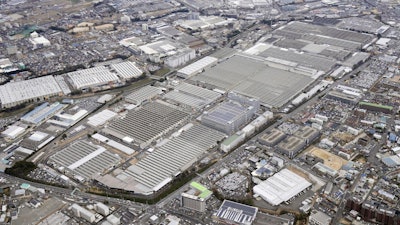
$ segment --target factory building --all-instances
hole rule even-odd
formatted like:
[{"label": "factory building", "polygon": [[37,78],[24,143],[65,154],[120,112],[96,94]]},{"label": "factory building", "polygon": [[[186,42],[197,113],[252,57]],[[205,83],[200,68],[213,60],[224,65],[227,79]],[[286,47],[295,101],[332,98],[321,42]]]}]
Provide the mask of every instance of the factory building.
[{"label": "factory building", "polygon": [[77,106],[76,106],[72,108],[67,110],[68,111],[63,111],[58,113],[51,119],[46,122],[49,123],[66,128],[67,128],[73,125],[82,119],[87,115],[88,115],[88,111],[84,109],[81,109]]},{"label": "factory building", "polygon": [[111,188],[127,190],[146,195],[150,195],[158,191],[168,184],[178,175],[192,166],[196,162],[201,159],[202,154],[206,151],[217,146],[217,141],[221,141],[226,135],[218,131],[214,130],[202,125],[195,125],[191,124],[182,128],[176,133],[172,139],[166,139],[156,147],[152,153],[124,170],[114,171],[114,174],[109,174],[97,177],[97,181]]},{"label": "factory building", "polygon": [[44,132],[39,131],[35,131],[28,137],[22,140],[22,141],[20,144],[20,146],[31,150],[36,151],[42,148],[43,147],[55,138],[54,136]]},{"label": "factory building", "polygon": [[112,85],[117,83],[120,81],[117,75],[111,72],[104,66],[100,66],[91,68],[80,70],[68,73],[66,75],[69,79],[70,82],[75,89],[80,90],[86,91],[90,89],[101,88],[104,86]]},{"label": "factory building", "polygon": [[88,118],[88,120],[87,124],[91,125],[89,126],[97,127],[102,126],[117,116],[118,114],[110,110],[106,109]]},{"label": "factory building", "polygon": [[95,214],[80,206],[76,204],[73,204],[71,208],[71,209],[75,216],[82,218],[86,220],[91,223],[93,223],[94,222],[96,218],[95,219]]},{"label": "factory building", "polygon": [[196,182],[192,182],[190,185],[191,189],[181,194],[181,206],[187,208],[201,212],[204,212],[206,209],[206,202],[208,198],[212,195],[212,192],[202,185]]},{"label": "factory building", "polygon": [[256,112],[256,108],[252,106],[243,106],[237,103],[233,102],[223,102],[213,109],[207,112],[204,112],[201,118],[201,123],[208,126],[212,128],[226,133],[227,134],[231,134],[237,131],[244,125],[248,123],[252,118]]},{"label": "factory building", "polygon": [[217,92],[200,87],[191,84],[185,83],[181,83],[175,87],[173,91],[168,92],[164,97],[167,101],[185,108],[188,108],[198,110],[215,101],[222,95]]},{"label": "factory building", "polygon": [[72,144],[68,147],[56,153],[49,158],[49,163],[62,172],[73,177],[79,181],[86,181],[91,179],[98,174],[104,173],[110,168],[116,165],[120,162],[120,157],[110,152],[103,147],[92,144],[85,141],[79,141]]},{"label": "factory building", "polygon": [[115,137],[127,143],[136,145],[142,149],[150,145],[154,141],[158,139],[184,124],[189,119],[189,114],[180,110],[176,107],[165,102],[160,101],[156,101],[145,105],[137,110],[132,110],[122,119],[116,120],[107,127],[103,129],[104,133]]},{"label": "factory building", "polygon": [[125,101],[126,101],[133,104],[138,105],[142,104],[144,102],[149,101],[157,96],[162,94],[163,93],[161,89],[153,86],[148,85],[148,86],[143,87],[133,92],[125,97]]},{"label": "factory building", "polygon": [[108,206],[100,202],[99,202],[95,204],[94,207],[95,211],[99,213],[104,216],[106,216],[110,214],[110,210]]},{"label": "factory building", "polygon": [[255,186],[253,188],[254,193],[259,196],[272,205],[275,206],[288,201],[295,197],[302,192],[310,187],[312,184],[306,180],[302,177],[291,171],[287,169],[283,169],[266,180]]},{"label": "factory building", "polygon": [[366,110],[381,112],[389,114],[393,112],[393,107],[391,106],[378,104],[374,103],[366,102],[359,102],[359,107],[362,109],[368,109]]},{"label": "factory building", "polygon": [[283,132],[277,129],[273,129],[271,130],[266,132],[261,135],[258,139],[258,141],[262,144],[269,146],[274,146],[284,139],[286,136],[287,135]]},{"label": "factory building", "polygon": [[213,220],[221,224],[247,225],[251,225],[255,219],[258,211],[258,208],[227,200],[224,200],[222,204],[216,213],[213,214]]},{"label": "factory building", "polygon": [[279,143],[277,147],[277,151],[286,156],[292,159],[293,158],[307,145],[306,141],[302,139],[295,136],[289,136]]},{"label": "factory building", "polygon": [[177,71],[177,75],[178,77],[186,79],[191,77],[195,75],[212,66],[217,64],[218,60],[217,58],[209,56],[207,56],[203,58],[181,69]]},{"label": "factory building", "polygon": [[8,126],[5,130],[1,132],[1,136],[12,140],[17,138],[18,137],[26,131],[27,127],[20,125],[15,124],[13,125]]},{"label": "factory building", "polygon": [[10,108],[24,103],[42,101],[50,98],[54,96],[61,96],[63,93],[60,87],[56,81],[53,76],[44,76],[38,78],[21,81],[14,82],[10,82],[0,86],[0,98],[1,108]]},{"label": "factory building", "polygon": [[190,48],[186,48],[179,51],[174,55],[169,57],[164,60],[164,64],[165,64],[170,67],[175,68],[183,65],[192,60],[196,58],[196,54],[195,50]]},{"label": "factory building", "polygon": [[116,73],[121,79],[122,80],[127,80],[136,79],[140,77],[143,73],[135,64],[135,63],[128,61],[124,62],[110,65],[111,71]]},{"label": "factory building", "polygon": [[244,141],[246,136],[245,135],[243,132],[238,132],[234,134],[225,139],[220,145],[221,150],[225,152],[226,153],[233,149],[237,146]]},{"label": "factory building", "polygon": [[66,106],[57,102],[56,102],[50,105],[50,104],[46,102],[37,107],[33,110],[29,112],[22,117],[21,116],[21,121],[37,125],[43,122],[51,117],[56,113],[63,109]]},{"label": "factory building", "polygon": [[315,80],[314,77],[291,71],[266,65],[264,61],[258,57],[242,53],[231,57],[211,68],[201,73],[190,78],[190,82],[211,88],[216,88],[225,91],[232,91],[238,94],[251,98],[258,99],[261,105],[271,108],[274,107],[280,107],[300,93],[305,88]]}]

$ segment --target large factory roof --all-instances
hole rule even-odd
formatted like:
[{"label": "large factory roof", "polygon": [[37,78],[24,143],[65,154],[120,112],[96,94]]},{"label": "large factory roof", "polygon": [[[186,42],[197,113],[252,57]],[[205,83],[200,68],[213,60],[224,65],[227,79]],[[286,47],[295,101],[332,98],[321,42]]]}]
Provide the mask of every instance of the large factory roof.
[{"label": "large factory roof", "polygon": [[178,45],[170,41],[166,40],[162,40],[140,46],[139,49],[143,51],[144,53],[148,55],[159,54],[164,54],[169,52],[174,51],[177,49]]},{"label": "large factory roof", "polygon": [[259,99],[262,104],[269,107],[280,107],[296,95],[307,86],[313,82],[314,78],[289,71],[268,66],[261,60],[256,59],[243,53],[242,55],[236,55],[208,70],[203,73],[193,77],[190,79],[199,83],[204,83],[225,90],[231,90],[248,97]]},{"label": "large factory roof", "polygon": [[138,68],[136,66],[133,62],[127,61],[125,62],[119,63],[110,65],[110,67],[116,71],[118,75],[119,76],[124,79],[138,78],[139,77],[142,75],[143,71],[142,71]]},{"label": "large factory roof", "polygon": [[[310,34],[318,36],[323,36],[328,37],[333,39],[346,40],[344,41],[354,42],[362,44],[366,44],[371,41],[372,41],[373,37],[372,35],[365,34],[357,32],[346,30],[337,29],[337,28],[318,25],[295,21],[290,23],[287,25],[278,29],[274,32],[282,35],[281,31],[289,33],[300,35],[300,37],[305,34]],[[301,38],[296,38],[299,39]]]},{"label": "large factory roof", "polygon": [[116,177],[119,182],[115,182],[115,178],[113,179],[109,177],[102,178],[98,178],[98,180],[111,187],[136,191],[134,192],[147,193],[157,191],[173,179],[174,176],[187,169],[196,161],[198,160],[202,153],[216,145],[218,141],[222,140],[225,136],[224,134],[215,130],[206,127],[202,125],[196,125],[180,133],[180,135],[170,140],[143,159],[136,164],[131,166]]},{"label": "large factory roof", "polygon": [[50,157],[50,161],[56,163],[56,166],[65,168],[73,172],[74,175],[78,175],[83,177],[87,179],[90,179],[96,175],[113,166],[119,162],[120,157],[115,155],[111,153],[101,146],[97,146],[87,142],[83,141],[79,141],[74,143],[68,147]]},{"label": "large factory roof", "polygon": [[96,127],[104,125],[105,123],[118,115],[118,114],[110,110],[106,109],[88,118],[88,122],[87,123],[92,126]]},{"label": "large factory roof", "polygon": [[165,96],[166,99],[169,99],[198,109],[203,107],[219,98],[221,95],[220,93],[213,91],[200,87],[193,85],[185,83],[182,83],[177,86],[176,86],[174,91],[168,92]]},{"label": "large factory roof", "polygon": [[147,104],[138,110],[129,111],[125,118],[115,121],[102,131],[124,140],[127,137],[140,144],[161,136],[162,134],[185,120],[189,115],[188,113],[181,111],[176,107],[167,103],[158,101]]},{"label": "large factory roof", "polygon": [[259,54],[259,55],[267,58],[268,57],[276,58],[278,59],[285,60],[297,63],[302,66],[311,68],[323,71],[329,71],[336,63],[336,61],[332,59],[325,57],[321,55],[317,55],[308,53],[300,53],[296,51],[284,49],[282,49],[275,47],[270,47]]},{"label": "large factory roof", "polygon": [[137,105],[142,103],[143,101],[148,100],[162,93],[162,90],[159,88],[152,86],[148,85],[137,90],[126,96],[125,99],[126,101]]},{"label": "large factory roof", "polygon": [[261,183],[253,187],[254,192],[264,199],[266,201],[272,205],[278,205],[284,202],[289,200],[307,188],[311,186],[311,183],[306,180],[302,177],[291,171],[287,169],[284,169],[274,175]]},{"label": "large factory roof", "polygon": [[71,80],[74,87],[78,89],[82,89],[91,87],[95,87],[103,85],[108,84],[111,82],[115,82],[119,81],[119,79],[117,75],[113,73],[112,73],[104,66],[99,66],[97,67],[71,72],[67,74]]},{"label": "large factory roof", "polygon": [[205,68],[217,63],[218,61],[218,59],[214,57],[208,56],[205,57],[183,68],[179,70],[178,71],[178,75],[185,78],[189,77],[195,74],[200,72]]},{"label": "large factory roof", "polygon": [[57,95],[62,93],[61,89],[56,81],[53,76],[45,76],[37,78],[21,81],[14,82],[10,82],[6,84],[0,86],[0,100],[3,107],[8,104],[12,104],[18,102],[23,102],[28,100],[37,98]]}]

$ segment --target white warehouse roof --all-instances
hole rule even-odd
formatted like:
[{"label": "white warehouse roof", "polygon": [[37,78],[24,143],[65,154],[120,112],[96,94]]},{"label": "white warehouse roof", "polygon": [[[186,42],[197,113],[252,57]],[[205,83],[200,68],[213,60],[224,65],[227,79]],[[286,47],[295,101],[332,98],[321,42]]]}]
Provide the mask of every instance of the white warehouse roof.
[{"label": "white warehouse roof", "polygon": [[15,82],[11,82],[0,86],[0,100],[3,108],[8,106],[6,105],[11,105],[11,106],[28,101],[28,100],[32,99],[36,100],[36,98],[48,97],[60,94],[63,92],[56,81],[53,76],[45,76],[33,79]]},{"label": "white warehouse roof", "polygon": [[218,61],[218,59],[214,57],[208,56],[205,57],[183,68],[179,70],[178,71],[178,75],[182,77],[187,78],[200,72],[205,68],[212,65],[217,63]]},{"label": "white warehouse roof", "polygon": [[261,197],[270,204],[275,206],[281,204],[281,203],[289,200],[294,197],[301,192],[312,185],[312,184],[300,176],[293,172],[287,169],[284,169],[274,175],[261,183],[253,187],[253,191]]},{"label": "white warehouse roof", "polygon": [[116,74],[112,73],[104,66],[98,66],[100,67],[96,67],[77,71],[68,73],[67,75],[69,76],[72,81],[73,86],[78,89],[88,88],[91,87],[95,87],[107,84],[111,82],[118,82],[119,80],[118,76]]},{"label": "white warehouse roof", "polygon": [[133,62],[128,61],[126,62],[119,63],[117,64],[112,64],[110,67],[115,70],[120,77],[124,79],[126,79],[137,78],[141,76],[143,72],[137,67],[136,66]]},{"label": "white warehouse roof", "polygon": [[118,115],[118,114],[110,110],[106,109],[88,118],[88,124],[94,127],[102,126],[103,125],[108,121]]}]

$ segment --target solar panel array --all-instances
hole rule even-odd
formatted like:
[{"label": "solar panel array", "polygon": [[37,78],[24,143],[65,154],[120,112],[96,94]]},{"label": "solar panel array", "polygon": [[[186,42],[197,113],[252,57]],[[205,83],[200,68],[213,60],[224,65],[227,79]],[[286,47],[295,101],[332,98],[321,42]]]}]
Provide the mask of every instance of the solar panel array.
[{"label": "solar panel array", "polygon": [[258,208],[242,204],[227,200],[224,200],[223,204],[221,206],[215,215],[221,219],[228,221],[231,221],[232,224],[250,224],[255,220],[258,210]]}]

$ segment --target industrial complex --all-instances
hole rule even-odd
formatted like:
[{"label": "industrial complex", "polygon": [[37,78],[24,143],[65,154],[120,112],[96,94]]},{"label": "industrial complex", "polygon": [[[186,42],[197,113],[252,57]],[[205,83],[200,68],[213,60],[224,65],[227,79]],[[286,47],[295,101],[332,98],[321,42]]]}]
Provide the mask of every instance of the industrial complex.
[{"label": "industrial complex", "polygon": [[168,0],[99,0],[93,1],[71,0],[2,0],[0,6],[0,224],[75,225],[81,224],[116,225],[218,225],[224,224],[247,225],[292,225],[296,224],[325,225],[400,225],[400,109],[400,18],[398,1],[356,0]]}]

